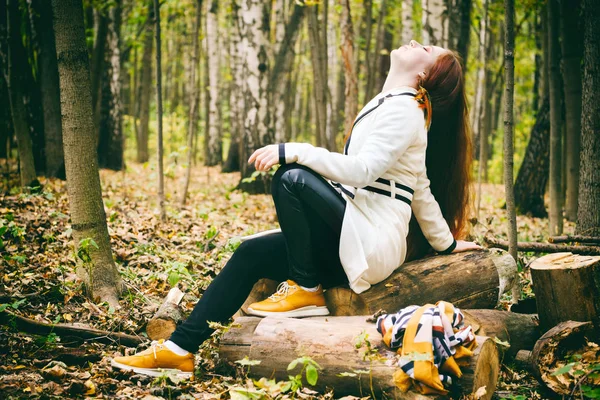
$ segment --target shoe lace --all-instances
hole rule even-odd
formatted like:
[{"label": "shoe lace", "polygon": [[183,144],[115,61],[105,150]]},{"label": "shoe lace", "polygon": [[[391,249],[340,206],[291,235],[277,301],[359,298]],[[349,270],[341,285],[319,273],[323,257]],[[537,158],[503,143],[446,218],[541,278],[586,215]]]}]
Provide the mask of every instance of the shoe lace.
[{"label": "shoe lace", "polygon": [[162,340],[155,340],[151,342],[151,349],[155,359],[157,358],[157,348],[161,350],[164,345],[164,341]]},{"label": "shoe lace", "polygon": [[269,295],[269,299],[275,301],[280,298],[286,297],[291,289],[293,289],[297,287],[293,285],[289,285],[287,281],[284,281],[279,284],[275,293],[270,296]]}]

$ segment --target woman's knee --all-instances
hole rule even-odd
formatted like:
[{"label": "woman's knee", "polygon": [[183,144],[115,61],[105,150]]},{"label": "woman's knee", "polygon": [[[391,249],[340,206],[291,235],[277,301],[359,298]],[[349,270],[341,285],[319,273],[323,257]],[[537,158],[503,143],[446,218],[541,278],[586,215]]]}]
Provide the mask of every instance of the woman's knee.
[{"label": "woman's knee", "polygon": [[296,163],[282,165],[276,172],[273,179],[272,184],[272,191],[275,192],[274,189],[283,184],[286,185],[292,185],[297,183],[303,181],[303,177],[311,173],[307,168],[300,165]]}]

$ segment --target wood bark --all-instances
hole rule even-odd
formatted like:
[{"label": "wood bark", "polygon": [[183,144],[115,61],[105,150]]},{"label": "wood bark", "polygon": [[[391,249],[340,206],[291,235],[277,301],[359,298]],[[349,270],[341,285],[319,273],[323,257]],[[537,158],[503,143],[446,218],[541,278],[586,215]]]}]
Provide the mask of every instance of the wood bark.
[{"label": "wood bark", "polygon": [[584,19],[584,35],[583,80],[585,84],[583,88],[582,103],[581,139],[579,199],[576,233],[584,235],[600,236],[600,102],[600,44],[597,39],[600,35],[600,4],[596,1],[585,0],[582,2]]},{"label": "wood bark", "polygon": [[379,71],[378,65],[380,62],[380,55],[382,48],[386,28],[385,23],[385,17],[387,13],[387,0],[382,0],[379,9],[379,13],[377,21],[375,41],[375,47],[369,62],[368,63],[367,80],[365,90],[365,104],[372,98],[379,88],[377,85],[379,84],[378,80],[376,77]]},{"label": "wood bark", "polygon": [[401,15],[402,23],[401,40],[402,44],[408,44],[410,40],[412,40],[414,36],[413,8],[413,0],[407,0],[401,2]]},{"label": "wood bark", "polygon": [[551,243],[578,242],[576,243],[589,243],[597,245],[600,245],[600,237],[596,237],[577,235],[566,235],[564,236],[554,236],[549,238],[548,241]]},{"label": "wood bark", "polygon": [[40,49],[38,57],[39,63],[39,76],[41,99],[43,105],[45,156],[45,173],[47,177],[65,178],[61,120],[60,100],[58,70],[56,55],[56,49],[54,41],[54,34],[52,28],[52,11],[50,2],[37,0],[32,3],[33,9],[39,15],[38,34]]},{"label": "wood bark", "polygon": [[345,119],[344,124],[344,132],[348,135],[358,111],[358,82],[357,71],[355,62],[354,47],[354,32],[353,28],[350,4],[350,0],[342,0],[342,13],[341,18],[342,40],[341,50],[344,65],[345,81],[346,88],[345,91],[345,98],[346,98],[344,110]]},{"label": "wood bark", "polygon": [[479,52],[478,57],[481,63],[477,72],[476,87],[475,109],[473,115],[473,130],[475,134],[475,144],[474,148],[478,162],[478,174],[477,217],[479,220],[482,191],[482,183],[485,166],[487,163],[487,159],[484,160],[483,153],[485,152],[487,158],[487,149],[488,135],[481,125],[485,116],[484,111],[484,103],[488,103],[488,97],[486,91],[488,89],[486,84],[488,71],[487,58],[488,24],[488,0],[483,0],[484,15],[480,21],[479,44]]},{"label": "wood bark", "polygon": [[531,355],[531,363],[533,375],[554,392],[573,398],[573,393],[570,385],[574,383],[571,377],[563,375],[557,376],[552,375],[558,368],[566,364],[566,356],[572,354],[582,354],[586,349],[586,342],[589,340],[598,340],[598,331],[594,332],[591,322],[566,321],[559,324],[548,331],[539,339],[534,348]]},{"label": "wood bark", "polygon": [[442,0],[426,0],[427,7],[427,14],[426,12],[424,7],[424,17],[426,13],[425,23],[422,30],[427,31],[427,35],[424,35],[423,44],[428,45],[435,45],[443,47],[447,46],[447,39],[444,34],[445,14],[447,11],[445,8],[445,2]]},{"label": "wood bark", "polygon": [[539,258],[531,263],[530,268],[539,316],[541,329],[544,332],[561,322],[569,320],[576,321],[591,321],[600,330],[600,257],[574,255],[570,253],[558,253]]},{"label": "wood bark", "polygon": [[105,50],[108,32],[108,18],[105,14],[106,10],[93,9],[94,23],[94,38],[91,59],[91,80],[92,102],[94,113],[94,120],[97,127],[98,125],[100,108],[99,103],[100,91],[102,75],[102,71],[104,70],[105,54]]},{"label": "wood bark", "polygon": [[220,69],[219,56],[219,47],[218,18],[219,4],[218,0],[212,0],[207,2],[206,31],[206,41],[207,73],[208,83],[206,92],[208,111],[206,123],[207,127],[205,137],[205,164],[209,166],[219,165],[222,161],[222,152],[221,111],[219,105],[220,101],[219,92],[219,73]]},{"label": "wood bark", "polygon": [[136,160],[140,163],[144,163],[148,161],[149,157],[148,145],[149,129],[150,104],[152,81],[152,57],[153,47],[154,15],[153,0],[148,0],[148,21],[144,30],[144,34],[143,49],[140,72],[139,71],[140,79],[138,100],[140,109],[139,114],[139,126],[138,130]]},{"label": "wood bark", "polygon": [[[518,251],[529,252],[559,253],[562,252],[570,252],[582,255],[600,255],[600,247],[592,246],[572,246],[532,242],[518,242],[517,245]],[[483,239],[489,244],[502,249],[508,249],[508,241],[487,236]]]},{"label": "wood bark", "polygon": [[308,30],[313,74],[314,88],[313,92],[315,105],[316,129],[316,145],[320,147],[328,147],[326,131],[327,127],[327,118],[328,98],[327,94],[328,88],[327,80],[323,73],[325,70],[326,60],[323,56],[321,35],[318,18],[318,5],[313,5],[307,10],[308,18]]},{"label": "wood bark", "polygon": [[229,43],[229,63],[232,79],[230,83],[229,97],[230,121],[231,132],[230,141],[230,145],[227,158],[222,169],[223,172],[232,172],[241,170],[240,155],[241,157],[241,144],[243,133],[243,117],[244,99],[240,92],[241,85],[243,85],[242,68],[242,56],[240,46],[240,42],[241,38],[240,29],[241,20],[239,14],[239,8],[236,3],[233,3],[229,16],[229,33],[228,37]]},{"label": "wood bark", "polygon": [[98,155],[99,167],[119,171],[124,168],[124,136],[122,126],[122,99],[121,64],[121,41],[120,36],[122,15],[122,7],[121,0],[114,2],[108,13],[108,31],[106,38],[103,67],[100,73],[100,97],[98,101],[99,110],[98,141]]},{"label": "wood bark", "polygon": [[521,215],[528,214],[534,217],[542,218],[547,216],[544,200],[549,173],[549,154],[550,132],[549,109],[550,109],[548,96],[544,96],[542,100],[541,106],[536,116],[536,121],[531,131],[529,140],[521,166],[519,170],[515,184],[515,201],[517,212]]},{"label": "wood bark", "polygon": [[[62,125],[68,195],[70,207],[71,226],[77,252],[82,254],[85,261],[78,269],[78,273],[87,284],[92,299],[106,301],[113,306],[117,306],[121,283],[118,271],[113,260],[107,228],[97,164],[96,135],[93,118],[89,63],[85,37],[82,2],[75,0],[52,0],[54,29],[60,84],[62,119]],[[81,241],[88,238],[93,240],[97,246],[90,245],[82,248]]]},{"label": "wood bark", "polygon": [[562,0],[560,4],[560,21],[561,41],[563,89],[564,95],[565,115],[566,137],[565,141],[566,169],[565,173],[566,181],[566,203],[565,208],[567,220],[576,221],[577,215],[579,180],[581,121],[582,82],[581,77],[582,41],[581,26],[579,22],[580,8],[580,0],[568,1]]},{"label": "wood bark", "polygon": [[[339,316],[372,314],[380,310],[393,312],[412,304],[434,303],[441,299],[448,301],[461,308],[494,308],[501,295],[513,285],[516,279],[516,264],[510,255],[500,250],[461,253],[427,258],[410,262],[402,265],[388,278],[360,294],[356,294],[350,288],[340,287],[328,289],[325,293],[328,308],[332,315]],[[275,282],[262,279],[255,287],[249,298],[249,303],[262,300],[273,293]],[[453,279],[459,275],[464,279]]]},{"label": "wood bark", "polygon": [[266,176],[264,178],[260,176],[253,180],[245,181],[255,170],[253,166],[245,162],[255,150],[265,145],[272,144],[273,138],[268,129],[267,117],[268,99],[268,93],[267,89],[269,72],[267,54],[269,27],[269,8],[267,3],[257,0],[243,0],[239,11],[240,37],[238,43],[238,51],[241,57],[241,71],[240,76],[242,81],[238,83],[239,90],[238,95],[242,97],[244,101],[241,111],[243,118],[243,124],[240,156],[241,162],[241,179],[238,188],[250,193],[268,193],[270,189],[270,182]]},{"label": "wood bark", "polygon": [[549,79],[550,111],[550,164],[549,187],[550,202],[549,221],[549,229],[550,235],[560,235],[563,230],[563,200],[562,175],[563,171],[562,164],[562,110],[561,106],[562,90],[560,71],[559,28],[559,9],[558,0],[548,0],[548,35]]},{"label": "wood bark", "polygon": [[[323,391],[327,388],[334,388],[336,397],[347,394],[378,397],[383,396],[401,399],[423,399],[432,398],[413,392],[403,393],[394,386],[392,375],[398,367],[392,361],[398,356],[383,344],[381,336],[376,330],[375,324],[366,322],[366,316],[297,319],[289,318],[265,318],[245,317],[236,319],[236,324],[240,327],[233,327],[222,338],[220,344],[220,356],[227,361],[236,361],[247,356],[253,360],[260,360],[261,364],[251,367],[250,376],[272,376],[278,379],[288,379],[288,375],[296,371],[287,371],[287,367],[290,362],[300,356],[309,356],[323,368],[319,373],[317,385],[313,389]],[[464,374],[458,384],[460,394],[474,393],[479,388],[485,385],[487,393],[483,398],[489,399],[495,389],[499,368],[498,352],[495,343],[487,337],[477,336],[478,346],[469,361],[469,365],[460,369]],[[364,344],[360,344],[359,337],[366,334],[372,351]],[[353,373],[353,371],[370,371],[365,373],[354,372],[355,376],[337,376],[343,373]]]},{"label": "wood bark", "polygon": [[162,87],[161,56],[161,40],[160,17],[160,5],[158,0],[154,0],[155,31],[156,51],[156,100],[157,106],[157,152],[158,174],[158,195],[160,219],[164,221],[166,219],[164,187],[163,158],[163,118]]},{"label": "wood bark", "polygon": [[146,331],[150,340],[168,339],[175,330],[178,323],[182,322],[183,315],[179,305],[185,294],[177,287],[173,287],[168,293],[165,299],[151,320],[147,322]]},{"label": "wood bark", "polygon": [[[516,262],[517,258],[517,234],[513,172],[514,166],[514,156],[513,141],[514,133],[513,123],[514,71],[514,50],[515,52],[514,37],[515,32],[514,25],[514,0],[505,0],[505,46],[504,53],[505,75],[504,124],[504,138],[503,142],[504,156],[504,179],[508,227],[509,245],[509,252]],[[513,302],[518,299],[515,289],[518,285],[513,288]]]},{"label": "wood bark", "polygon": [[3,27],[7,45],[4,50],[2,55],[4,67],[5,80],[7,84],[8,95],[13,127],[17,142],[19,157],[20,182],[22,188],[39,186],[37,179],[32,146],[32,141],[29,131],[29,126],[24,98],[26,85],[24,73],[29,67],[26,54],[21,39],[20,23],[21,19],[17,0],[6,0],[6,12]]},{"label": "wood bark", "polygon": [[189,89],[190,97],[189,102],[190,104],[188,118],[187,147],[187,164],[184,185],[180,201],[180,207],[185,206],[186,202],[189,185],[191,178],[191,173],[194,156],[194,151],[193,142],[196,135],[197,127],[198,99],[198,84],[196,76],[196,72],[198,68],[199,54],[199,44],[200,24],[202,5],[202,0],[196,0],[196,11],[193,37],[192,42],[192,57],[190,71]]},{"label": "wood bark", "polygon": [[472,326],[474,331],[477,335],[500,339],[498,340],[508,343],[509,347],[502,344],[498,347],[503,362],[514,359],[520,350],[532,350],[542,333],[535,315],[514,313],[515,312],[487,309],[461,309],[465,317],[465,324]]}]

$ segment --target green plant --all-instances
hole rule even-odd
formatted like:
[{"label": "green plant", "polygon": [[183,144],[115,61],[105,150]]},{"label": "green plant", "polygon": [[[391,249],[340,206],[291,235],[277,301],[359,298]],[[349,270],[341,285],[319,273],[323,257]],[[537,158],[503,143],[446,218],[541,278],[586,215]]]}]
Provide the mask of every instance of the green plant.
[{"label": "green plant", "polygon": [[595,380],[600,379],[600,362],[586,363],[582,362],[582,355],[578,354],[573,354],[569,359],[569,363],[559,368],[551,374],[554,376],[569,374],[577,379],[571,391],[569,398],[573,398],[578,389],[581,396],[593,399],[600,399],[600,387],[594,384]]},{"label": "green plant", "polygon": [[312,386],[316,385],[318,378],[318,369],[322,369],[311,357],[304,356],[291,361],[287,368],[288,371],[292,371],[300,364],[302,367],[299,373],[293,376],[289,375],[289,380],[288,384],[284,385],[282,389],[283,393],[289,390],[293,392],[303,387],[302,379],[302,375],[304,371],[307,383]]}]

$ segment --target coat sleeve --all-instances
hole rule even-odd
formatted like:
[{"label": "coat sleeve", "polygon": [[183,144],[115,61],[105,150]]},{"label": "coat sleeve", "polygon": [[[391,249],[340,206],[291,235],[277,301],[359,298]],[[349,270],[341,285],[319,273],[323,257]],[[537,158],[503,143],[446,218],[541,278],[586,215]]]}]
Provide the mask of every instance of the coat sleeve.
[{"label": "coat sleeve", "polygon": [[413,197],[411,206],[414,214],[425,237],[434,250],[442,254],[448,254],[452,252],[456,246],[456,242],[445,219],[444,218],[439,205],[432,193],[431,194],[430,183],[425,168],[418,178]]},{"label": "coat sleeve", "polygon": [[369,185],[384,174],[401,156],[415,140],[418,125],[423,123],[422,115],[416,114],[414,110],[421,111],[413,105],[401,102],[408,101],[415,102],[412,98],[401,99],[395,98],[387,101],[374,111],[374,118],[365,119],[362,123],[373,121],[364,143],[357,154],[351,155],[345,155],[329,151],[323,148],[313,146],[307,143],[290,143],[280,144],[279,149],[280,162],[291,163],[296,162],[312,169],[324,177],[343,184],[356,187],[363,187]]}]

